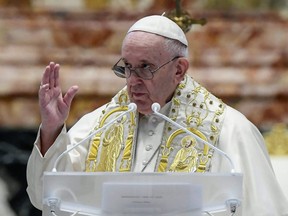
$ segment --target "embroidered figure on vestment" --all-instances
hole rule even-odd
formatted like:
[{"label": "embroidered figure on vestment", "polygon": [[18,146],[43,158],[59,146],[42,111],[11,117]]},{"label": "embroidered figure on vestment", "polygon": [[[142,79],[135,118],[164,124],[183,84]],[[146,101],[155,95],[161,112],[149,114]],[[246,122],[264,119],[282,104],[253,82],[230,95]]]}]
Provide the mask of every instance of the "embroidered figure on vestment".
[{"label": "embroidered figure on vestment", "polygon": [[[187,75],[184,80],[179,84],[171,101],[171,106],[168,117],[196,135],[197,136],[213,145],[216,145],[221,129],[226,105]],[[120,121],[116,123],[109,128],[95,135],[91,142],[88,156],[86,162],[86,171],[114,171],[127,172],[132,170],[137,137],[138,116],[137,112],[132,112]],[[211,159],[213,156],[214,150],[204,143],[196,139],[189,135],[184,131],[166,122],[164,126],[164,130],[162,139],[157,157],[156,171],[161,172],[204,172],[209,171]],[[100,128],[106,123],[128,109],[129,100],[126,86],[117,94],[107,106],[99,120],[99,124],[95,129]]]}]

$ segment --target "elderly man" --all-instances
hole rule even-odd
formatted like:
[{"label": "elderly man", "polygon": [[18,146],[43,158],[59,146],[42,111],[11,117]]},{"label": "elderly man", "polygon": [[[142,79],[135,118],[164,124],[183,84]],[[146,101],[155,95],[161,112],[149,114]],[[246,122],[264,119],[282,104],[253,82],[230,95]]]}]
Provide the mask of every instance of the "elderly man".
[{"label": "elderly man", "polygon": [[136,22],[128,31],[122,46],[121,58],[113,67],[115,74],[120,77],[126,79],[127,85],[114,96],[110,102],[83,117],[67,132],[65,124],[72,100],[78,90],[78,86],[72,86],[63,97],[59,83],[59,64],[51,63],[47,66],[43,76],[39,92],[39,100],[42,123],[27,167],[28,193],[32,202],[40,210],[42,206],[42,184],[41,179],[44,171],[51,171],[58,156],[67,149],[67,146],[77,143],[127,109],[128,104],[132,102],[137,105],[137,109],[94,136],[71,151],[65,160],[61,160],[58,167],[62,171],[80,171],[95,172],[99,171],[126,172],[160,172],[175,171],[212,172],[226,172],[230,169],[227,161],[208,146],[194,139],[193,149],[198,152],[193,152],[194,163],[190,163],[191,154],[182,154],[180,165],[177,161],[176,153],[185,152],[186,145],[181,145],[182,138],[187,137],[187,133],[178,133],[178,128],[155,115],[151,109],[151,105],[156,102],[160,104],[161,108],[160,112],[231,156],[236,165],[236,171],[243,173],[244,178],[243,191],[243,216],[255,216],[288,215],[288,206],[276,180],[270,162],[262,137],[257,128],[240,113],[222,102],[185,73],[189,67],[188,56],[188,43],[184,33],[174,22],[163,16],[147,16]]}]

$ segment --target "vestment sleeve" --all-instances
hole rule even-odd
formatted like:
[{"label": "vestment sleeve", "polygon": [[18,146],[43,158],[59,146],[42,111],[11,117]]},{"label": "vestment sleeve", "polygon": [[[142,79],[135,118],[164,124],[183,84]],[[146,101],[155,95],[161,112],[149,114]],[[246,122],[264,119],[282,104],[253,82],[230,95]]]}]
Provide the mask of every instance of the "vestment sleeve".
[{"label": "vestment sleeve", "polygon": [[[48,150],[44,156],[40,153],[40,128],[39,128],[36,140],[33,147],[32,152],[29,158],[27,166],[27,181],[28,185],[27,190],[31,203],[37,208],[41,210],[42,206],[43,175],[45,171],[51,172],[54,167],[55,162],[60,155],[71,146],[76,144],[82,140],[90,134],[94,129],[98,118],[101,112],[100,108],[84,116],[67,132],[66,126],[63,127],[61,132],[53,144]],[[57,171],[85,171],[85,162],[86,158],[89,148],[90,140],[88,140],[71,151],[65,156],[60,160],[57,166]]]},{"label": "vestment sleeve", "polygon": [[42,179],[44,171],[52,171],[53,166],[55,161],[60,154],[65,151],[69,139],[66,131],[66,127],[64,126],[61,132],[52,146],[48,150],[44,156],[40,153],[40,127],[38,131],[36,140],[33,147],[32,152],[29,158],[27,166],[27,171],[26,175],[28,184],[27,191],[31,202],[37,209],[42,209]]},{"label": "vestment sleeve", "polygon": [[[219,140],[219,148],[228,154],[234,162],[235,164],[236,171],[243,173],[243,192],[242,215],[264,216],[273,215],[288,215],[288,202],[278,183],[273,170],[263,137],[257,128],[239,112],[228,106]],[[226,172],[230,170],[229,164],[226,159],[215,153],[212,163],[212,172]]]}]

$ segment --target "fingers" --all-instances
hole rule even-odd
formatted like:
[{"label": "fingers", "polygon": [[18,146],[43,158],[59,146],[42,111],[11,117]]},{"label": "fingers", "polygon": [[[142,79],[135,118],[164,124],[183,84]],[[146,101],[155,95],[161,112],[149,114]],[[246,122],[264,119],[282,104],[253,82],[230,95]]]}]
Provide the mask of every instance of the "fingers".
[{"label": "fingers", "polygon": [[[51,100],[57,98],[58,98],[61,93],[61,89],[59,85],[59,72],[60,68],[59,64],[55,64],[54,62],[50,62],[50,63],[45,69],[42,79],[39,91],[40,105],[42,101],[45,105],[46,104]],[[63,99],[64,104],[65,103],[67,107],[70,107],[72,101],[78,90],[78,86],[73,86],[69,88],[69,89],[62,99]]]},{"label": "fingers", "polygon": [[48,84],[49,86],[49,88],[53,88],[59,86],[59,71],[60,67],[59,64],[55,64],[54,62],[50,62],[50,64],[46,67],[42,77],[41,86],[44,85]]},{"label": "fingers", "polygon": [[48,65],[45,69],[45,71],[44,71],[41,83],[41,86],[47,84],[49,85],[50,72],[50,68]]},{"label": "fingers", "polygon": [[56,63],[51,62],[49,66],[50,66],[50,76],[49,78],[50,88],[54,88],[58,86],[59,84],[59,71],[60,67],[59,64],[54,64]]},{"label": "fingers", "polygon": [[49,84],[44,84],[42,85],[41,83],[39,90],[39,92],[41,92],[49,90]]},{"label": "fingers", "polygon": [[72,101],[78,90],[78,86],[73,86],[71,87],[70,87],[65,95],[64,94],[63,100],[65,104],[69,107],[70,107]]},{"label": "fingers", "polygon": [[54,76],[54,87],[58,87],[59,85],[59,75],[60,65],[58,64],[55,65]]}]

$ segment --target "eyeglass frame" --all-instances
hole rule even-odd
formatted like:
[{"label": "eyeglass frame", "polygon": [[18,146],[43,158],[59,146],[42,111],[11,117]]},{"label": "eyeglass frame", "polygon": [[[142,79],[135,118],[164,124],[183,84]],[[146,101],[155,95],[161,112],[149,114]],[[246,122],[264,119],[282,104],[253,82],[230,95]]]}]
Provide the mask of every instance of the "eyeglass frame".
[{"label": "eyeglass frame", "polygon": [[[152,70],[150,68],[146,68],[150,71],[151,75],[151,78],[144,78],[139,75],[139,70],[137,74],[137,70],[141,69],[141,67],[131,68],[116,65],[124,58],[121,58],[115,63],[111,69],[112,69],[115,75],[121,78],[129,78],[131,75],[133,70],[137,77],[138,77],[145,80],[149,80],[153,79],[154,75],[155,71],[156,72],[166,65],[175,60],[182,57],[183,56],[176,56],[171,59],[163,64],[157,67],[156,69]],[[129,76],[126,76],[126,70],[130,71],[129,72]],[[124,70],[124,73],[119,72],[119,69],[120,67],[120,70]],[[118,71],[117,69],[118,66]]]}]

